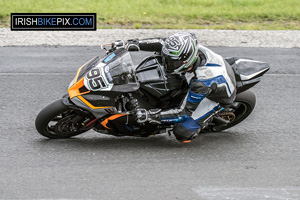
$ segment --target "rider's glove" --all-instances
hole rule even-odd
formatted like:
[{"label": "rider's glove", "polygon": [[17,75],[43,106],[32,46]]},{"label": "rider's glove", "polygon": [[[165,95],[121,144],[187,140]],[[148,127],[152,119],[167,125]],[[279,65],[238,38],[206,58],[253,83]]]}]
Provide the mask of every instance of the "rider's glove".
[{"label": "rider's glove", "polygon": [[131,40],[127,40],[125,47],[125,49],[127,49],[129,51],[138,51],[140,50],[139,45],[139,40],[137,39],[133,39]]},{"label": "rider's glove", "polygon": [[112,43],[112,48],[118,49],[120,48],[124,48],[129,51],[138,51],[140,50],[139,46],[139,42],[138,39],[131,39],[133,40],[128,40],[126,43],[122,40],[116,40],[116,41]]},{"label": "rider's glove", "polygon": [[146,109],[138,108],[136,112],[136,119],[138,123],[143,123],[148,122],[154,124],[161,124],[161,117],[160,115],[161,109],[152,109],[147,111]]}]

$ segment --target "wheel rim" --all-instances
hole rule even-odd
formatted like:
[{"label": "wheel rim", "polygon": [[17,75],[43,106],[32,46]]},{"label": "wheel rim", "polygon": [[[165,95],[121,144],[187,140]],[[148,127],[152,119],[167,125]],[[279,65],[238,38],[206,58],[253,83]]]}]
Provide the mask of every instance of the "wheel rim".
[{"label": "wheel rim", "polygon": [[62,112],[53,117],[48,123],[46,127],[46,130],[49,134],[62,137],[68,137],[77,134],[79,130],[76,127],[71,121],[75,116],[76,118],[76,114],[73,114],[73,110],[69,110]]},{"label": "wheel rim", "polygon": [[238,106],[234,113],[236,117],[235,118],[234,120],[230,122],[230,124],[235,122],[242,118],[246,113],[248,109],[247,110],[247,105],[245,103],[241,102],[235,102],[238,103]]}]

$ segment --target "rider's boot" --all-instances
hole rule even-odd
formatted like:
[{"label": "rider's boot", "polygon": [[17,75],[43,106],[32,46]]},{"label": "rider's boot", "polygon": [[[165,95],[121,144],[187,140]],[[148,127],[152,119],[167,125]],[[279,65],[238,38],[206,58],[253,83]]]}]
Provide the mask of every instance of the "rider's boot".
[{"label": "rider's boot", "polygon": [[191,118],[189,118],[183,123],[179,123],[175,125],[173,129],[173,133],[178,141],[182,143],[187,143],[191,142],[192,139],[196,138],[199,134],[201,130],[201,125],[199,125],[196,121]]}]

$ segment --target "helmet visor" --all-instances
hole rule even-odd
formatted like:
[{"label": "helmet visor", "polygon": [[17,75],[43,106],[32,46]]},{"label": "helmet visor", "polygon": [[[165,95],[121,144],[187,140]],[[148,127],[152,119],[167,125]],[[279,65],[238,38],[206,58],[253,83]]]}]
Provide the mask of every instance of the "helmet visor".
[{"label": "helmet visor", "polygon": [[166,67],[166,71],[168,72],[172,72],[176,69],[177,69],[183,65],[184,63],[183,61],[179,60],[174,60],[166,58],[164,58],[165,65]]}]

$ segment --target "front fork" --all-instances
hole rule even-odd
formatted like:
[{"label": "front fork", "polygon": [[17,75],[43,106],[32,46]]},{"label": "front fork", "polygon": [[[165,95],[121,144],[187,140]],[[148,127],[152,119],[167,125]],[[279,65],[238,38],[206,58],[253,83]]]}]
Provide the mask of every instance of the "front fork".
[{"label": "front fork", "polygon": [[74,112],[78,115],[72,119],[72,124],[76,124],[80,123],[80,129],[85,129],[83,130],[89,129],[93,127],[97,124],[98,120],[93,114],[87,111],[82,109],[77,106],[70,100],[69,95],[68,93],[64,95],[63,96],[61,99],[64,105],[65,105],[74,110]]}]

